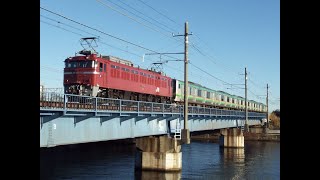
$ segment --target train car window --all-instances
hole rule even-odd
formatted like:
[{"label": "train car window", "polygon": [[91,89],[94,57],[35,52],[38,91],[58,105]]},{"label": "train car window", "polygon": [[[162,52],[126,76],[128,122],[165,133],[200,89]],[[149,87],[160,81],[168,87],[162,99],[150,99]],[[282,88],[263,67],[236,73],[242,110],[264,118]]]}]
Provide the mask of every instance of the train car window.
[{"label": "train car window", "polygon": [[180,84],[178,84],[178,89],[181,89]]},{"label": "train car window", "polygon": [[104,63],[99,63],[99,71],[102,72],[103,64]]},{"label": "train car window", "polygon": [[234,99],[232,99],[232,103],[235,103]]},{"label": "train car window", "polygon": [[230,98],[228,96],[227,98],[227,102],[230,102]]},{"label": "train car window", "polygon": [[224,101],[224,95],[221,95],[221,101]]},{"label": "train car window", "polygon": [[189,95],[192,95],[192,87],[190,87],[189,90]]},{"label": "train car window", "polygon": [[210,99],[210,92],[207,92],[207,98]]},{"label": "train car window", "polygon": [[110,65],[112,66],[110,67],[115,69],[116,67],[114,65]]},{"label": "train car window", "polygon": [[198,89],[198,93],[197,93],[200,98],[202,94],[202,90]]},{"label": "train car window", "polygon": [[106,72],[106,64],[102,65],[104,66],[104,72]]}]

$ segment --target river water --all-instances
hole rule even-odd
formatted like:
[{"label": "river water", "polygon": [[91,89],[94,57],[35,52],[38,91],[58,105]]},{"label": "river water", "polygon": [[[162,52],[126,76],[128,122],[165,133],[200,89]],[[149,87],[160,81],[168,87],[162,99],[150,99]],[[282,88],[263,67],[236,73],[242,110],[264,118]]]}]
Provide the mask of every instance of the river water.
[{"label": "river water", "polygon": [[101,179],[119,179],[123,180],[130,179],[156,180],[197,179],[251,179],[263,180],[266,179],[271,180],[280,179],[280,142],[271,142],[245,141],[245,148],[220,148],[218,142],[200,141],[193,141],[188,145],[182,145],[182,172],[169,173],[146,171],[134,171],[135,149],[135,145],[116,142],[94,143],[79,145],[64,146],[51,148],[40,148],[40,178],[43,179]]}]

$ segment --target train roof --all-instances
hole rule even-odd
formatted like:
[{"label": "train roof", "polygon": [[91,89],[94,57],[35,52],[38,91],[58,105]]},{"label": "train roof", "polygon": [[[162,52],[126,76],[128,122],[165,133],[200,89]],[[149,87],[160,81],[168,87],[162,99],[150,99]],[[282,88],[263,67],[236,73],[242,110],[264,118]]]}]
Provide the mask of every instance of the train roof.
[{"label": "train roof", "polygon": [[128,65],[129,66],[133,66],[133,63],[131,61],[122,59],[114,56],[110,56],[111,55],[107,56],[101,56],[102,59],[104,59],[108,60],[122,64]]},{"label": "train roof", "polygon": [[[223,91],[219,90],[214,90],[210,88],[204,86],[200,84],[189,81],[189,85],[190,83],[191,85],[199,87],[204,90],[207,90],[219,93],[220,94],[226,95],[230,97],[239,99],[244,100],[245,100],[245,98],[237,95],[233,95]],[[248,100],[248,102],[252,102],[253,103],[265,105],[266,104],[260,103],[262,102],[257,102],[253,100]],[[176,79],[174,79],[182,83],[183,83],[185,82],[180,80]]]}]

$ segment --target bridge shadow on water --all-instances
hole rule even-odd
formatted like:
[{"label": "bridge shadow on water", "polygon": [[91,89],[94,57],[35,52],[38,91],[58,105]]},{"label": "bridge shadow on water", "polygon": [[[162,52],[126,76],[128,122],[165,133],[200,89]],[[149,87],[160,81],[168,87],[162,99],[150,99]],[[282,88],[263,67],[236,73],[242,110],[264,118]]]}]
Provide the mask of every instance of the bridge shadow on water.
[{"label": "bridge shadow on water", "polygon": [[134,167],[135,144],[124,141],[109,141],[107,142],[90,143],[73,145],[60,146],[49,148],[40,148],[40,179],[132,179],[135,170],[130,167]]}]

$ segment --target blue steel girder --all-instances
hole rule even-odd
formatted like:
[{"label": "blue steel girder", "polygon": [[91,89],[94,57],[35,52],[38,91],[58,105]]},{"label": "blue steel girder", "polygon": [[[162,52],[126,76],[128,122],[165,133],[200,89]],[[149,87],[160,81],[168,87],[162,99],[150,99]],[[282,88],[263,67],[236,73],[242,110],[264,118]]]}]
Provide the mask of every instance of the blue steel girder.
[{"label": "blue steel girder", "polygon": [[151,116],[153,115],[149,116],[147,119],[148,124],[150,120],[151,121],[158,118],[158,116]]},{"label": "blue steel girder", "polygon": [[175,116],[171,115],[173,116],[166,116],[166,121],[168,122],[175,119],[180,118],[180,116]]},{"label": "blue steel girder", "polygon": [[89,113],[87,114],[83,115],[85,116],[75,116],[74,119],[74,124],[76,127],[76,124],[91,117],[95,116],[95,114],[93,113]]},{"label": "blue steel girder", "polygon": [[120,124],[122,124],[122,122],[127,121],[127,120],[135,118],[135,116],[131,115],[127,115],[129,116],[120,116]]},{"label": "blue steel girder", "polygon": [[50,112],[52,113],[46,112],[40,112],[40,117],[41,129],[43,126],[43,124],[53,120],[62,116],[63,116],[63,113],[58,111],[56,112]]},{"label": "blue steel girder", "polygon": [[138,115],[140,116],[135,116],[135,123],[141,120],[146,119],[146,118],[152,116],[150,115]]},{"label": "blue steel girder", "polygon": [[100,125],[104,124],[102,123],[104,122],[115,118],[120,117],[119,115],[115,114],[111,115],[111,113],[108,117],[107,115],[105,116],[100,116]]},{"label": "blue steel girder", "polygon": [[42,119],[42,123],[45,123],[57,118],[64,115],[63,114],[63,113],[58,111],[56,112],[51,112],[51,115],[48,114],[50,113],[44,112],[42,112],[42,115],[40,111],[40,116]]}]

